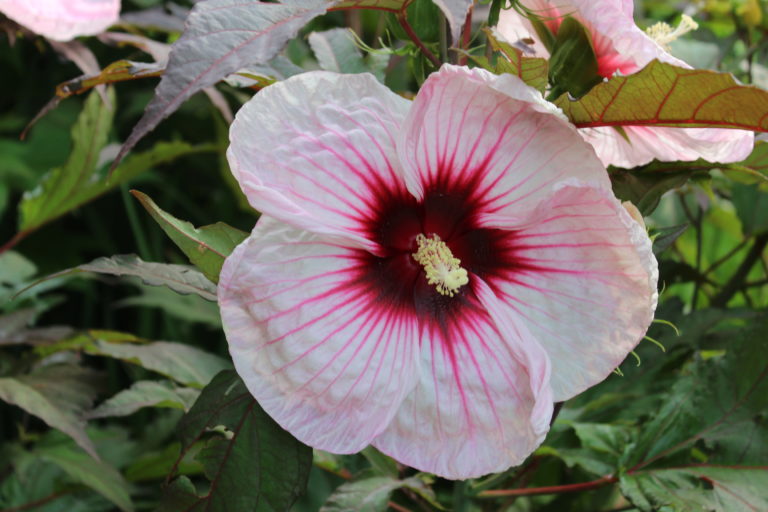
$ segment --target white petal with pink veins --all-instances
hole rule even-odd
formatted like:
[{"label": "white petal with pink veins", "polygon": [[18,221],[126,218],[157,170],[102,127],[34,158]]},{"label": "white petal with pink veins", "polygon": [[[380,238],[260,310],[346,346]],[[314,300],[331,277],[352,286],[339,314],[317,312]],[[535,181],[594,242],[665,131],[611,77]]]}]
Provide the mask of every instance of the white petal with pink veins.
[{"label": "white petal with pink veins", "polygon": [[331,235],[375,252],[377,246],[363,235],[362,224],[371,216],[377,190],[402,188],[401,172],[395,153],[395,140],[410,103],[382,85],[370,74],[344,75],[326,72],[312,72],[298,75],[264,89],[239,111],[230,131],[231,146],[227,153],[232,171],[252,206],[262,212],[313,232]]},{"label": "white petal with pink veins", "polygon": [[586,140],[592,145],[604,164],[629,168],[648,163],[655,159],[662,161],[689,161],[701,158],[707,161],[725,163],[736,162],[746,159],[752,151],[754,144],[754,135],[751,131],[726,129],[623,126],[630,143],[612,127],[587,128],[579,130]]},{"label": "white petal with pink veins", "polygon": [[120,0],[0,0],[0,11],[10,18],[34,32],[53,40],[66,41],[78,36],[96,34],[103,31],[118,20],[120,8]]},{"label": "white petal with pink veins", "polygon": [[475,278],[473,288],[480,301],[469,294],[463,297],[468,301],[458,317],[448,318],[443,325],[425,325],[422,334],[422,372],[419,384],[405,400],[391,424],[373,443],[381,451],[410,466],[453,479],[465,479],[503,470],[520,463],[544,440],[552,413],[552,396],[549,384],[549,359],[543,350],[522,324],[510,318],[482,280]]},{"label": "white petal with pink veins", "polygon": [[643,337],[652,320],[657,301],[657,264],[651,249],[651,243],[644,229],[626,211],[610,192],[570,180],[559,185],[551,198],[543,202],[516,234],[512,243],[516,263],[508,270],[487,278],[489,284],[505,305],[517,313],[547,352],[552,362],[552,385],[555,401],[565,400],[601,381],[615,369]]},{"label": "white petal with pink veins", "polygon": [[377,299],[378,289],[358,280],[359,257],[363,251],[338,246],[318,236],[263,216],[250,236],[226,260],[221,273],[218,291],[222,319],[235,367],[251,392],[268,414],[301,441],[314,447],[338,453],[351,453],[361,450],[386,427],[416,382],[419,346],[415,323],[395,308]]},{"label": "white petal with pink veins", "polygon": [[483,70],[445,66],[438,72],[430,75],[413,104],[398,144],[398,153],[404,166],[406,183],[413,196],[423,197],[425,187],[431,184],[458,183],[470,190],[480,198],[481,208],[488,214],[515,215],[527,211],[550,193],[555,184],[566,177],[575,177],[608,188],[609,182],[604,169],[591,148],[561,116],[555,108],[543,100],[538,92],[512,75],[499,77]]}]

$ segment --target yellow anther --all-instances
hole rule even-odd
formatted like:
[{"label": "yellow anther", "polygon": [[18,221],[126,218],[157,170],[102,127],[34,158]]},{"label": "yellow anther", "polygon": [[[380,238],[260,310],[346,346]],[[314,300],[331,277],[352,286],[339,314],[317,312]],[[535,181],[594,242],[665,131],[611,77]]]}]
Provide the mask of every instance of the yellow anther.
[{"label": "yellow anther", "polygon": [[658,22],[646,29],[646,33],[658,44],[669,52],[669,44],[685,34],[698,28],[698,25],[690,16],[683,14],[678,27],[674,29],[669,25],[663,22]]},{"label": "yellow anther", "polygon": [[425,272],[428,283],[435,286],[438,292],[443,295],[454,296],[458,289],[469,282],[467,271],[460,266],[461,261],[454,257],[447,245],[442,241],[438,235],[433,234],[429,237],[419,233],[416,238],[418,248],[417,252],[412,255],[415,260],[424,267]]}]

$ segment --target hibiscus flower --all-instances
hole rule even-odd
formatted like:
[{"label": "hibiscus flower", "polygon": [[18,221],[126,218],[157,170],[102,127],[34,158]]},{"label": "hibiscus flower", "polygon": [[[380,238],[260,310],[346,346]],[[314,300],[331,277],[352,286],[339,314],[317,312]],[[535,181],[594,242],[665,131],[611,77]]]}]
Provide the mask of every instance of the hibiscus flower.
[{"label": "hibiscus flower", "polygon": [[467,478],[503,470],[522,461],[544,440],[555,401],[565,400],[607,377],[644,335],[656,305],[656,264],[646,232],[613,197],[605,171],[591,148],[555,108],[513,75],[497,76],[481,70],[446,65],[428,78],[412,103],[395,94],[367,74],[303,73],[262,90],[239,111],[231,128],[228,156],[232,171],[249,200],[262,215],[252,233],[224,262],[218,292],[223,324],[236,369],[262,407],[283,427],[308,445],[335,453],[354,453],[371,444],[405,464],[449,478]]},{"label": "hibiscus flower", "polygon": [[82,35],[90,35],[100,33],[118,20],[120,8],[120,0],[0,0],[0,11],[8,17],[32,31],[49,39],[60,41],[67,41]]},{"label": "hibiscus flower", "polygon": [[[690,68],[686,63],[670,55],[665,49],[666,44],[695,25],[687,16],[678,31],[663,30],[663,25],[654,26],[651,31],[657,39],[651,37],[636,26],[633,19],[633,0],[520,0],[520,4],[534,13],[553,34],[557,32],[564,16],[572,16],[584,25],[590,34],[598,63],[598,73],[608,79],[616,73],[627,75],[636,72],[655,59],[681,67]],[[624,167],[644,165],[654,159],[662,161],[689,161],[701,158],[713,162],[733,162],[745,159],[753,149],[754,137],[751,131],[726,129],[623,126],[623,134],[612,127],[588,128],[579,130],[583,137],[592,144],[603,164]],[[497,28],[501,36],[509,42],[527,41],[527,46],[535,56],[548,57],[549,53],[529,20],[513,9],[502,10]]]}]

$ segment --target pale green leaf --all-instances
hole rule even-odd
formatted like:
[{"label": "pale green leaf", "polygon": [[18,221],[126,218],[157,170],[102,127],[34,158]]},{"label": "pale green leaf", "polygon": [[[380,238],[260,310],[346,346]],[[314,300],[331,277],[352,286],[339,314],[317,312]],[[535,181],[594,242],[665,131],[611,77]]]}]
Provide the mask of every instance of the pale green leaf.
[{"label": "pale green leaf", "polygon": [[188,410],[192,405],[199,395],[199,391],[192,388],[177,387],[166,381],[140,381],[134,383],[131,387],[120,392],[102,403],[87,415],[89,419],[120,416],[127,416],[145,407],[174,408]]},{"label": "pale green leaf", "polygon": [[186,344],[161,341],[144,344],[136,344],[128,343],[118,344],[97,340],[91,345],[86,347],[86,351],[92,355],[107,356],[123,360],[161,374],[185,385],[200,388],[204,387],[219,371],[230,367],[230,363],[224,359]]},{"label": "pale green leaf", "polygon": [[759,131],[768,131],[768,92],[757,87],[740,84],[729,74],[697,69],[682,68],[654,60],[638,72],[627,76],[615,76],[605,82],[598,84],[579,100],[573,101],[564,93],[555,102],[577,127],[613,126],[653,126],[737,128]]}]

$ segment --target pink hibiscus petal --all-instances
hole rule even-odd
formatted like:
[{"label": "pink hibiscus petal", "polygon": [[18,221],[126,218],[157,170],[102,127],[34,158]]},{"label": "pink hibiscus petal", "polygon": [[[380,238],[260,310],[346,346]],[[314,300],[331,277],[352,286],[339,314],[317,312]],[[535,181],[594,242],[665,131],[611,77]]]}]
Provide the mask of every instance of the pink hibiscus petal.
[{"label": "pink hibiscus petal", "polygon": [[331,235],[350,244],[376,252],[377,246],[364,235],[364,226],[370,219],[379,190],[403,189],[400,169],[395,153],[395,140],[410,103],[379,84],[371,74],[346,75],[324,72],[312,72],[298,75],[266,88],[240,109],[230,131],[231,145],[227,153],[232,171],[252,206],[263,213],[316,233]]},{"label": "pink hibiscus petal", "polygon": [[338,453],[352,453],[362,449],[388,425],[406,395],[416,385],[418,357],[417,328],[411,317],[402,315],[397,308],[377,300],[377,291],[359,280],[359,250],[340,247],[318,236],[263,215],[252,234],[226,260],[221,273],[218,291],[222,319],[235,367],[251,392],[268,414],[301,441],[314,447]]},{"label": "pink hibiscus petal", "polygon": [[512,245],[518,266],[487,277],[490,286],[505,305],[515,311],[548,353],[552,364],[552,387],[555,401],[566,400],[604,379],[617,367],[642,338],[651,322],[657,301],[657,265],[646,230],[632,218],[610,192],[572,179],[560,184],[550,198],[542,202],[523,227],[516,227],[513,220],[507,228],[515,230]]},{"label": "pink hibiscus petal", "polygon": [[[655,158],[662,161],[689,161],[701,158],[716,162],[733,162],[742,160],[748,156],[753,146],[754,134],[746,130],[689,128],[641,127],[625,126],[625,132],[629,138],[629,142],[617,131],[611,127],[579,130],[585,139],[593,145],[603,164],[625,167],[633,167],[646,164]],[[590,33],[598,60],[600,74],[608,78],[617,72],[624,74],[634,73],[655,59],[677,66],[691,68],[686,63],[669,54],[634,23],[632,15],[632,3],[627,0],[529,0],[521,2],[536,12],[548,13],[553,11],[572,15],[586,26]],[[501,12],[498,30],[503,37],[513,41],[523,37],[532,38],[535,42],[532,46],[539,49],[543,47],[529,21],[523,18],[515,11],[511,9]]]},{"label": "pink hibiscus petal", "polygon": [[702,158],[707,161],[725,163],[745,160],[753,150],[754,142],[753,133],[748,131],[710,128],[687,128],[627,126],[622,128],[632,144],[612,127],[586,128],[578,131],[594,148],[604,165],[611,165],[628,168],[649,163],[654,159],[665,162],[674,161],[690,161]]},{"label": "pink hibiscus petal", "polygon": [[513,75],[498,76],[479,69],[443,66],[440,71],[431,75],[423,85],[408,115],[398,147],[408,188],[417,199],[425,196],[425,186],[471,190],[480,207],[486,214],[517,215],[525,213],[550,193],[554,184],[566,177],[574,177],[608,188],[610,184],[604,169],[597,159],[592,148],[581,139],[559,110],[542,99],[540,94]]},{"label": "pink hibiscus petal", "polygon": [[0,12],[36,33],[57,41],[67,41],[79,36],[96,34],[102,32],[118,20],[120,8],[120,0],[0,0]]},{"label": "pink hibiscus petal", "polygon": [[473,280],[473,293],[480,299],[464,296],[473,303],[460,316],[447,318],[445,325],[424,329],[422,336],[422,372],[419,384],[407,397],[389,427],[372,442],[375,447],[407,465],[448,478],[465,479],[503,470],[520,463],[541,443],[548,429],[553,404],[549,381],[550,364],[547,355],[521,322],[513,318],[508,309],[500,305],[487,285],[476,276]]}]

